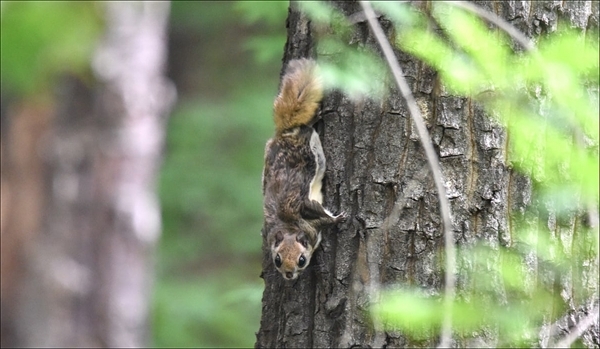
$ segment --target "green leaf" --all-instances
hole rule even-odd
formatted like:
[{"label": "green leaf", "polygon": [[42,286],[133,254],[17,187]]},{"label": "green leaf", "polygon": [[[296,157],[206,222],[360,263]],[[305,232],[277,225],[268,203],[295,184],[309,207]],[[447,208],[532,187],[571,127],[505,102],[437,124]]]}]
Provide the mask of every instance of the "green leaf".
[{"label": "green leaf", "polygon": [[441,303],[439,300],[427,297],[414,291],[405,291],[388,292],[383,294],[380,302],[372,307],[373,313],[381,319],[386,325],[386,327],[394,329],[400,329],[410,334],[411,338],[424,339],[430,336],[431,329],[441,323],[443,313],[440,311]]},{"label": "green leaf", "polygon": [[65,72],[82,75],[89,69],[92,54],[102,28],[99,5],[91,2],[8,2],[2,7],[1,38],[2,47],[1,58],[2,89],[13,93],[31,95],[49,89],[54,78],[59,74]]},{"label": "green leaf", "polygon": [[[350,49],[337,41],[329,40],[323,40],[319,45],[318,49],[321,54],[318,62],[321,69],[322,79],[326,89],[339,89],[343,91],[351,98],[357,98],[360,96],[368,96],[374,99],[379,99],[385,96],[385,84],[387,70],[381,59],[370,52],[366,51],[358,51]],[[337,52],[328,57],[328,53]],[[328,59],[335,56],[336,60]]]},{"label": "green leaf", "polygon": [[481,21],[473,16],[440,1],[440,3],[435,3],[433,14],[438,18],[438,22],[445,30],[453,40],[469,54],[473,61],[484,74],[487,79],[491,80],[496,88],[504,88],[509,86],[507,76],[509,72],[507,65],[509,55],[508,52],[508,46],[504,35],[498,34],[494,35],[485,27]]},{"label": "green leaf", "polygon": [[252,24],[260,22],[269,26],[283,26],[288,9],[289,5],[289,1],[281,1],[236,1],[235,6],[235,10],[241,14],[244,21],[248,24]]},{"label": "green leaf", "polygon": [[305,13],[313,22],[324,24],[328,24],[332,23],[334,17],[343,17],[330,5],[324,2],[320,1],[296,1],[301,11]]},{"label": "green leaf", "polygon": [[385,16],[393,21],[397,25],[413,26],[417,24],[417,21],[421,19],[418,16],[417,12],[410,8],[406,3],[402,3],[390,1],[372,1],[371,3],[374,9],[380,11],[385,14]]}]

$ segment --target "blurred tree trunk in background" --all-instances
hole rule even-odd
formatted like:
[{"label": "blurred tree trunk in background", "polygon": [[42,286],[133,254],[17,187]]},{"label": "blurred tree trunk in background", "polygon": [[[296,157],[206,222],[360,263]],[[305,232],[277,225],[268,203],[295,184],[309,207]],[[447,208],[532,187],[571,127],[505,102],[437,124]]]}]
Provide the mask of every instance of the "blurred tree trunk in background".
[{"label": "blurred tree trunk in background", "polygon": [[2,326],[1,343],[3,347],[8,347],[18,345],[16,322],[19,309],[19,302],[22,282],[26,280],[25,266],[28,250],[39,231],[44,199],[44,167],[39,156],[39,141],[48,130],[52,117],[52,106],[45,103],[20,103],[2,111],[1,166],[1,243],[1,316]]},{"label": "blurred tree trunk in background", "polygon": [[[435,186],[421,145],[404,102],[397,90],[386,101],[354,103],[335,91],[324,98],[322,109],[322,140],[328,164],[325,179],[325,206],[333,212],[346,211],[351,216],[347,222],[324,233],[323,242],[308,270],[294,282],[285,282],[273,267],[268,246],[263,244],[263,277],[265,282],[260,329],[257,334],[256,347],[434,347],[440,338],[431,338],[422,342],[411,341],[400,332],[375,331],[369,316],[369,288],[374,284],[420,287],[428,294],[440,294],[443,290],[444,241]],[[456,244],[468,247],[479,241],[496,251],[515,245],[514,223],[523,217],[526,207],[539,213],[530,226],[546,225],[556,233],[555,238],[566,248],[571,245],[576,224],[583,224],[577,216],[557,220],[555,213],[536,209],[545,203],[532,200],[532,181],[506,166],[507,135],[505,131],[485,115],[482,109],[468,98],[449,95],[441,88],[435,72],[411,56],[396,50],[405,75],[420,106],[439,157],[452,210]],[[531,38],[555,31],[560,19],[583,31],[598,26],[598,2],[517,1],[497,2],[480,1],[476,3],[505,19]],[[551,305],[548,319],[567,314],[559,323],[560,328],[568,329],[590,310],[589,300],[597,299],[597,261],[585,266],[575,266],[572,270],[590,280],[587,290],[573,290],[570,281],[578,275],[538,275],[539,282],[549,282],[561,304]],[[294,58],[315,56],[314,37],[308,18],[292,5],[288,19],[288,40],[285,48],[284,63]],[[503,340],[489,330],[474,333],[471,338],[454,337],[457,346],[500,346]],[[359,47],[377,45],[365,21],[357,23],[352,42]],[[459,257],[457,267],[462,275],[476,276],[486,272]],[[357,2],[339,2],[334,5],[348,16],[362,11]],[[598,323],[583,335],[583,344],[597,347]],[[382,228],[396,201],[401,204],[400,217],[391,220],[389,229]],[[546,345],[550,333],[547,325],[538,338],[531,338],[532,345]],[[388,37],[392,37],[390,22],[380,19]],[[497,280],[497,292],[501,301],[504,287],[501,280]],[[537,269],[537,260],[532,260],[528,267]],[[461,281],[477,285],[477,279]],[[489,263],[502,263],[498,258]]]},{"label": "blurred tree trunk in background", "polygon": [[107,2],[101,4],[106,11],[106,33],[93,58],[94,79],[90,81],[66,75],[58,85],[56,102],[38,106],[25,103],[12,106],[3,112],[2,151],[2,346],[63,347],[93,346],[116,347],[148,345],[154,245],[160,233],[160,213],[155,191],[155,183],[164,139],[166,115],[175,97],[174,90],[164,76],[166,52],[166,34],[169,2]]}]

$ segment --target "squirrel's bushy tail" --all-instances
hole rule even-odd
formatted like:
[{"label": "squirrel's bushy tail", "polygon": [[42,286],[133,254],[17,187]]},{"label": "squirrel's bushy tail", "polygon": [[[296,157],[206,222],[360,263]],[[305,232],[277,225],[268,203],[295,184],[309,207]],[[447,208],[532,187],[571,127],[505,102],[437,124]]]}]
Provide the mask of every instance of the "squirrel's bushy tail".
[{"label": "squirrel's bushy tail", "polygon": [[274,103],[274,118],[276,130],[280,132],[289,129],[302,125],[308,125],[313,119],[323,95],[323,90],[321,81],[316,72],[316,61],[307,59],[298,59],[289,62],[284,75],[282,79],[280,92]]}]

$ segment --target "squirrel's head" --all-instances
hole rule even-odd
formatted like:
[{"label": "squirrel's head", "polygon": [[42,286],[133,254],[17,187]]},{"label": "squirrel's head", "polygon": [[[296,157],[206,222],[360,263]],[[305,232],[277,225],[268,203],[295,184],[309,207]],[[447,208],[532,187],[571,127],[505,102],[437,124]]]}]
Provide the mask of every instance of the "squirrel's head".
[{"label": "squirrel's head", "polygon": [[280,230],[274,234],[274,238],[271,243],[271,251],[274,264],[276,268],[286,280],[291,280],[296,279],[301,272],[309,265],[312,255],[317,246],[320,241],[320,236],[315,246],[312,246],[307,235],[303,232],[285,232]]}]

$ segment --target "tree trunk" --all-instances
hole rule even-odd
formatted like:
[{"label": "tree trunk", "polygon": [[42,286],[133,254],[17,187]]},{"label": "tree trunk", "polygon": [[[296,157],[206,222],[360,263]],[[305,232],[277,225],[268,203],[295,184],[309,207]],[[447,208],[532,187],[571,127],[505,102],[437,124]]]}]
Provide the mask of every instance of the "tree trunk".
[{"label": "tree trunk", "polygon": [[[13,130],[15,135],[29,134],[36,137],[25,150],[33,163],[44,169],[43,176],[26,168],[10,168],[9,185],[11,210],[31,215],[29,220],[40,223],[25,231],[12,228],[16,223],[29,221],[21,216],[2,215],[2,240],[7,236],[16,237],[31,232],[29,240],[22,244],[21,275],[13,287],[14,303],[9,303],[11,312],[4,316],[5,295],[3,287],[3,345],[41,347],[141,347],[149,344],[149,318],[154,245],[160,233],[160,213],[154,187],[162,149],[167,111],[174,99],[174,93],[164,76],[166,53],[166,27],[169,10],[168,2],[105,3],[107,26],[105,36],[93,59],[94,78],[84,83],[79,77],[68,76],[59,84],[56,108],[50,126],[35,134]],[[43,188],[34,202],[40,207],[33,211],[14,206],[20,199],[13,194],[18,187],[10,184],[23,182],[19,172],[32,176]],[[4,324],[12,333],[9,341],[4,341]],[[16,115],[15,124],[25,120],[22,115]],[[3,259],[3,285],[5,279]]]},{"label": "tree trunk", "polygon": [[[404,101],[395,89],[384,102],[363,101],[357,104],[337,92],[326,95],[322,107],[321,139],[327,160],[325,180],[325,206],[333,212],[346,211],[350,216],[347,222],[324,232],[323,241],[308,269],[295,281],[287,282],[274,270],[267,245],[263,243],[263,275],[265,286],[262,303],[262,317],[255,347],[433,347],[439,343],[438,337],[415,343],[397,331],[384,331],[373,325],[369,313],[370,288],[374,285],[389,286],[394,285],[417,287],[429,294],[443,293],[444,239],[435,187],[424,153]],[[514,227],[526,208],[543,207],[543,202],[532,202],[532,184],[528,177],[512,170],[506,165],[508,137],[505,130],[490,119],[478,105],[468,98],[449,95],[440,84],[435,72],[417,59],[396,49],[396,54],[423,114],[441,165],[448,197],[451,203],[453,227],[457,246],[470,246],[480,241],[498,253],[493,263],[499,263],[499,249],[515,245]],[[561,18],[582,31],[598,28],[598,2],[522,1],[492,2],[482,1],[477,4],[504,18],[531,38],[555,31]],[[572,275],[538,275],[539,280],[549,278],[555,293],[563,302],[557,309],[567,315],[559,326],[568,329],[594,306],[588,302],[598,297],[597,259],[587,265],[575,267]],[[313,31],[309,19],[292,4],[287,22],[289,33],[283,60],[315,56]],[[555,213],[544,214],[541,209],[537,219],[529,224],[546,225],[555,232],[554,238],[566,248],[574,241],[573,231],[580,222],[577,216],[557,221]],[[454,338],[453,346],[495,346],[503,344],[494,331],[483,330],[468,338]],[[352,37],[353,46],[376,48],[376,42],[366,22],[358,22]],[[459,256],[457,268],[460,275],[474,276],[485,272]],[[337,2],[333,5],[348,16],[362,11],[357,2]],[[598,346],[598,322],[582,336],[587,347]],[[589,287],[580,294],[572,289],[570,280],[575,277],[589,278]],[[532,345],[547,345],[549,335],[547,322],[540,337],[531,339]],[[388,229],[383,226],[396,203],[400,205],[399,217],[390,219]],[[384,18],[379,19],[389,38],[393,26]],[[475,281],[458,279],[458,288]],[[537,261],[533,260],[526,267],[537,269]],[[503,293],[502,281],[498,280],[498,295]]]}]

